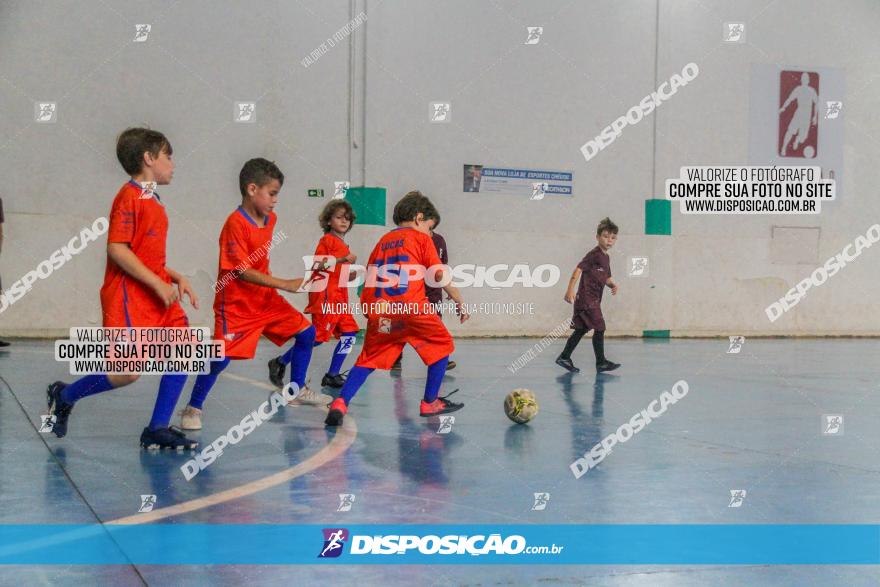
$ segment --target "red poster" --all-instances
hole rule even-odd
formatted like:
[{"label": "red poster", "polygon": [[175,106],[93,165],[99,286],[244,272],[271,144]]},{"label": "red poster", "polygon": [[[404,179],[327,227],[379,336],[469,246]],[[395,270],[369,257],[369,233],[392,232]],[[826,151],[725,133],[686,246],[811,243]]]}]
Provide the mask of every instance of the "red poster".
[{"label": "red poster", "polygon": [[778,154],[783,157],[811,159],[817,157],[819,96],[819,74],[815,72],[793,71],[781,71],[780,76],[780,86],[778,136]]}]

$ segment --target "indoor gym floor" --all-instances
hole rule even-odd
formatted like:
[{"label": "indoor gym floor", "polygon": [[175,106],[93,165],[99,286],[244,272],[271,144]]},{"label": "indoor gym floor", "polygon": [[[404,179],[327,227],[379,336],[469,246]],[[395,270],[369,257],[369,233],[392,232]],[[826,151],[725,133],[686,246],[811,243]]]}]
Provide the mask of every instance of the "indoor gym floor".
[{"label": "indoor gym floor", "polygon": [[[0,356],[0,520],[2,524],[80,524],[115,521],[230,524],[405,524],[418,523],[653,524],[876,523],[880,516],[880,429],[875,374],[877,341],[865,339],[748,339],[739,354],[727,354],[727,339],[608,339],[608,356],[624,365],[617,373],[595,376],[589,339],[582,342],[573,359],[585,370],[577,375],[566,374],[552,362],[565,340],[559,340],[513,375],[506,367],[534,344],[534,338],[457,340],[456,369],[447,376],[442,393],[461,388],[455,397],[465,403],[448,434],[437,434],[438,421],[417,416],[426,371],[411,348],[406,351],[402,376],[376,371],[354,400],[344,430],[326,432],[321,407],[289,407],[234,446],[188,483],[178,468],[190,456],[140,451],[137,440],[153,406],[156,380],[146,376],[134,386],[81,401],[72,414],[66,439],[38,432],[48,382],[73,379],[53,357],[53,342],[18,340]],[[462,585],[522,584],[655,585],[878,585],[880,568],[861,566],[658,566],[456,565],[244,566],[212,567],[214,585],[274,585],[284,579],[297,585],[358,583]],[[204,580],[204,566],[0,566],[0,585],[195,585]],[[264,401],[270,391],[265,364],[276,348],[264,340],[255,361],[232,363],[205,404],[205,428],[193,436],[208,444]],[[690,393],[580,479],[573,478],[568,465],[680,379],[687,380]],[[517,386],[536,392],[541,413],[527,426],[514,425],[503,414],[502,399]],[[822,414],[845,415],[843,435],[821,434]],[[331,349],[317,347],[309,373],[314,382],[325,371]],[[142,493],[158,496],[153,513],[137,514]],[[740,508],[729,508],[730,489],[745,489],[748,495]],[[356,494],[351,512],[337,512],[340,492]],[[552,495],[545,511],[532,511],[535,491]],[[191,387],[190,381],[177,407],[183,407]]]}]

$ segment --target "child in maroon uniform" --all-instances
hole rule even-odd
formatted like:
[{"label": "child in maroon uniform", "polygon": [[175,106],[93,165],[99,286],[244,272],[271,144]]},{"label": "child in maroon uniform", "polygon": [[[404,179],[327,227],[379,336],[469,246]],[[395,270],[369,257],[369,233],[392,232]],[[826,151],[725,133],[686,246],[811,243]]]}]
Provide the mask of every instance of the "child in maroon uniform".
[{"label": "child in maroon uniform", "polygon": [[[600,306],[603,292],[606,285],[611,288],[612,295],[616,295],[618,286],[611,276],[610,259],[607,252],[617,240],[618,227],[607,217],[598,224],[596,237],[598,245],[587,254],[576,267],[572,275],[564,298],[566,302],[574,304],[572,323],[573,332],[560,356],[556,360],[557,364],[572,372],[579,372],[578,368],[572,364],[571,355],[583,336],[590,330],[594,331],[592,342],[596,359],[597,372],[609,371],[619,368],[620,364],[607,360],[604,354],[604,340],[605,322]],[[574,285],[579,282],[576,293]]]}]

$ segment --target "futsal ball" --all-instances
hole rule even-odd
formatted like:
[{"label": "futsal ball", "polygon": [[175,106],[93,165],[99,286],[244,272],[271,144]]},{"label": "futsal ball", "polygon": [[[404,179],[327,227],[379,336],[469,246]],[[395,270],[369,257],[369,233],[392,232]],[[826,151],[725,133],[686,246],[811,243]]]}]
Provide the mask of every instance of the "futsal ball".
[{"label": "futsal ball", "polygon": [[508,394],[504,401],[504,407],[506,415],[513,421],[519,424],[527,423],[537,415],[539,408],[537,400],[534,394],[529,389],[515,389]]},{"label": "futsal ball", "polygon": [[803,151],[805,158],[814,158],[815,154],[815,149],[811,146],[806,146]]}]

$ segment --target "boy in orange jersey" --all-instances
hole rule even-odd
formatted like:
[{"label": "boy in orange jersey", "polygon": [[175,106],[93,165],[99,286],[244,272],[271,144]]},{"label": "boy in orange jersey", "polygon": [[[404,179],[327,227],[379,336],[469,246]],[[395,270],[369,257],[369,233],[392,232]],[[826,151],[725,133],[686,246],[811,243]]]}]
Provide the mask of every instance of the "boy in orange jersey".
[{"label": "boy in orange jersey", "polygon": [[[104,327],[121,328],[130,327],[186,327],[190,324],[178,301],[186,294],[194,308],[198,308],[198,300],[186,278],[165,265],[168,219],[163,205],[153,187],[170,183],[173,175],[172,146],[161,132],[143,128],[129,128],[117,138],[117,159],[131,179],[123,185],[114,200],[111,210],[104,283],[100,293]],[[196,449],[199,443],[185,437],[178,429],[168,426],[178,399],[187,378],[186,374],[165,374],[161,379],[153,414],[149,424],[141,434],[140,443],[143,448]],[[84,377],[69,385],[55,381],[47,390],[49,413],[56,417],[52,430],[58,438],[66,435],[69,417],[75,402],[85,397],[128,385],[137,380],[139,375],[97,374]]]},{"label": "boy in orange jersey", "polygon": [[326,284],[322,291],[310,291],[309,296],[309,304],[305,312],[311,314],[316,331],[316,346],[328,341],[333,337],[339,339],[327,372],[322,379],[321,385],[333,388],[341,388],[346,380],[340,371],[347,355],[351,353],[359,327],[354,318],[347,308],[349,302],[348,289],[340,280],[348,279],[347,264],[356,262],[356,256],[352,253],[343,239],[353,226],[356,216],[350,203],[344,200],[331,200],[324,208],[319,217],[319,222],[325,234],[318,243],[314,255],[317,259],[326,260],[333,269],[322,279],[326,279]]},{"label": "boy in orange jersey", "polygon": [[[325,423],[328,427],[341,425],[350,401],[374,369],[390,369],[406,344],[410,344],[428,367],[426,387],[420,407],[420,415],[426,417],[455,411],[464,407],[438,395],[449,357],[454,349],[453,339],[428,300],[425,291],[424,275],[431,275],[440,283],[447,268],[437,271],[441,263],[430,232],[440,221],[440,214],[428,198],[416,191],[406,194],[394,208],[394,222],[399,227],[383,235],[369,257],[366,282],[361,299],[366,308],[368,323],[363,349],[337,398],[332,402]],[[469,317],[463,308],[459,290],[450,283],[442,288],[460,308],[460,319],[463,324]]]}]

